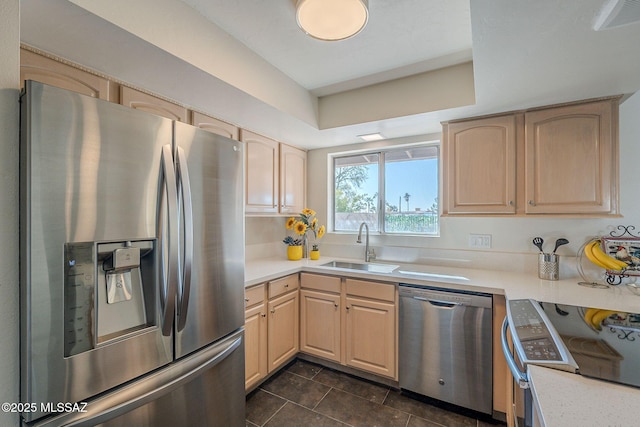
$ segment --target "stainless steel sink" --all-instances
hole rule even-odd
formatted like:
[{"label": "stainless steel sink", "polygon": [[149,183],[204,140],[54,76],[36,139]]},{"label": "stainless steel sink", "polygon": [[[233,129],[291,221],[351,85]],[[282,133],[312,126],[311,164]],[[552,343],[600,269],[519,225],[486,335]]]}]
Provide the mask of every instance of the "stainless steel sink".
[{"label": "stainless steel sink", "polygon": [[387,264],[369,263],[357,263],[338,261],[332,261],[321,265],[323,267],[339,268],[344,269],[364,271],[379,273],[391,273],[400,266],[396,265]]}]

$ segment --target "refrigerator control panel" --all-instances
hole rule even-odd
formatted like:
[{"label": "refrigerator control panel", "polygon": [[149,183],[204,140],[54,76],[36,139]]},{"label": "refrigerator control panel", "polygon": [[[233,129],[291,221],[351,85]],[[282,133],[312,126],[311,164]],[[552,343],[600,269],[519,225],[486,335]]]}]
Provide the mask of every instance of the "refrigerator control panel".
[{"label": "refrigerator control panel", "polygon": [[95,296],[95,255],[93,242],[84,242],[80,243],[65,243],[65,272],[64,295],[64,352],[66,357],[78,354],[93,348],[93,316]]}]

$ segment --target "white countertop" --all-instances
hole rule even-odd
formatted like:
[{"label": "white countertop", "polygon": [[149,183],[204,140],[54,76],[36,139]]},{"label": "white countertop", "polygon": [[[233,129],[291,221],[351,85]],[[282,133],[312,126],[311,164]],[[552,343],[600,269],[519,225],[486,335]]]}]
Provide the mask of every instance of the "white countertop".
[{"label": "white countertop", "polygon": [[638,406],[640,399],[640,389],[593,379],[574,374],[532,365],[529,369],[530,384],[542,417],[542,425],[546,427],[576,427],[591,426],[626,427],[640,424]]},{"label": "white countertop", "polygon": [[[251,286],[276,278],[302,271],[327,274],[346,275],[358,278],[477,291],[504,295],[509,299],[531,298],[540,301],[562,304],[618,310],[626,312],[640,313],[640,292],[636,293],[625,285],[613,286],[606,289],[592,288],[578,285],[579,278],[550,281],[542,280],[533,275],[486,270],[421,265],[403,264],[393,272],[388,274],[321,267],[335,258],[324,257],[316,261],[309,260],[291,261],[281,257],[247,261],[245,269],[245,286]],[[638,424],[637,406],[640,401],[640,389],[587,378],[577,375],[537,366],[530,366],[529,372],[532,389],[536,396],[546,427],[563,427],[601,425],[606,426],[629,426]],[[358,259],[338,259],[350,262],[363,262]],[[399,271],[409,271],[427,274],[404,274]]]},{"label": "white countertop", "polygon": [[[300,271],[328,274],[347,275],[358,278],[450,288],[483,292],[505,295],[509,299],[531,298],[539,301],[579,306],[618,310],[626,312],[640,313],[640,291],[637,295],[625,285],[613,286],[606,289],[592,288],[578,285],[579,277],[555,281],[542,280],[533,275],[498,271],[422,265],[392,263],[401,266],[390,274],[321,267],[336,258],[324,257],[316,261],[305,259],[298,261],[290,261],[283,257],[274,257],[247,261],[245,268],[245,286],[250,286]],[[411,271],[428,275],[403,274],[398,271]],[[361,259],[344,259],[340,261],[357,262],[362,263]],[[382,260],[375,263],[384,263]]]}]

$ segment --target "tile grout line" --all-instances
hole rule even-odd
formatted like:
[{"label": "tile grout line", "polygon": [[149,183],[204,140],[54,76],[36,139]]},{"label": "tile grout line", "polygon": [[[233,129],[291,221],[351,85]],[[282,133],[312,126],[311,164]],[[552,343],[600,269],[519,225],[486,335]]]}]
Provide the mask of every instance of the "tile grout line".
[{"label": "tile grout line", "polygon": [[[317,406],[321,403],[328,394],[334,389],[333,387],[329,387],[329,389],[323,396],[314,406],[312,409],[312,411],[319,413],[319,412],[316,411]],[[317,384],[321,384],[323,383],[319,383]]]},{"label": "tile grout line", "polygon": [[[260,389],[272,395],[281,398],[286,402],[268,419],[260,427],[264,426],[282,410],[287,402],[310,411],[315,414],[320,415],[338,422],[348,427],[353,427],[352,425],[333,417],[327,415],[317,411],[315,409],[319,404],[334,387],[330,387],[328,391],[325,394],[313,408],[309,408],[296,402],[290,400],[285,397],[269,391],[262,389]],[[321,382],[317,384],[322,384]]]},{"label": "tile grout line", "polygon": [[[385,404],[389,397],[392,391],[391,387],[373,382],[373,384],[379,387],[385,387],[386,389],[384,396],[380,402],[373,401],[364,396],[352,393],[349,389],[344,389],[326,384],[316,379],[319,374],[327,368],[317,365],[311,369],[312,375],[310,377],[294,372],[289,371],[288,369],[283,371],[304,379],[329,388],[327,392],[322,397],[312,408],[308,408],[275,393],[266,390],[261,387],[260,389],[272,395],[280,398],[297,406],[307,409],[316,414],[341,423],[346,426],[351,426],[343,421],[322,413],[316,410],[320,404],[333,389],[337,392],[342,392],[371,403],[382,407],[386,407],[408,415],[406,426],[407,427],[412,417],[423,420],[438,426],[446,427],[444,425],[426,418],[423,418],[412,413]],[[268,423],[284,407],[284,403],[265,423]],[[475,418],[475,427],[480,427],[480,420]],[[361,379],[354,377],[357,381]],[[422,404],[428,405],[422,401]]]},{"label": "tile grout line", "polygon": [[[291,402],[290,401],[282,396],[278,395],[260,387],[259,386],[258,390],[260,390],[266,393],[279,398],[285,400],[285,403],[282,404],[266,421],[259,426],[260,427],[264,426],[265,425],[285,406],[287,402]],[[252,423],[257,425],[257,424],[252,422]],[[250,422],[252,421],[246,420]]]},{"label": "tile grout line", "polygon": [[[261,427],[265,425],[279,413],[289,401],[287,399],[286,401],[279,409],[275,411],[273,415],[266,420],[262,425]],[[277,397],[281,397],[281,398],[283,397],[279,396]]]}]

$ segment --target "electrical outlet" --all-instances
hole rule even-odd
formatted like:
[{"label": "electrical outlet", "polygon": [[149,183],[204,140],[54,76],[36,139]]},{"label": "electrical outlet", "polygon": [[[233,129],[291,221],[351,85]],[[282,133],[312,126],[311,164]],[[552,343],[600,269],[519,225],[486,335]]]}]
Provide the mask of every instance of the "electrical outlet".
[{"label": "electrical outlet", "polygon": [[482,249],[491,249],[491,240],[492,236],[489,234],[469,234],[469,248]]}]

